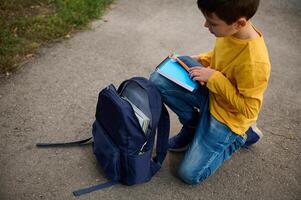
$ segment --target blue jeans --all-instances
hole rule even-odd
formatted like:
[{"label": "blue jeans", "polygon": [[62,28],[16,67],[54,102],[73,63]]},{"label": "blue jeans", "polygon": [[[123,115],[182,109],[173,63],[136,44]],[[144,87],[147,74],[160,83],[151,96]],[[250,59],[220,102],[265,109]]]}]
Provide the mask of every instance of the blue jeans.
[{"label": "blue jeans", "polygon": [[[157,87],[161,93],[164,103],[177,114],[180,122],[184,125],[196,125],[196,130],[195,135],[187,150],[183,159],[180,164],[178,171],[179,177],[188,184],[195,184],[200,183],[216,171],[222,164],[226,160],[245,143],[245,139],[231,131],[230,128],[218,121],[210,114],[209,107],[209,90],[204,86],[200,86],[198,90],[191,92],[181,87],[157,73],[155,72],[151,74],[150,79]],[[195,116],[195,110],[199,110],[199,114],[197,118]]]}]

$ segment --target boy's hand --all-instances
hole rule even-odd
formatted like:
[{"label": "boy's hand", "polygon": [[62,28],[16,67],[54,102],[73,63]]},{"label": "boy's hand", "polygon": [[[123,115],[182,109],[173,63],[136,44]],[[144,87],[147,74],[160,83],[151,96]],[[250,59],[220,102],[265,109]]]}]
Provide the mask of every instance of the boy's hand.
[{"label": "boy's hand", "polygon": [[203,85],[204,85],[204,83],[208,81],[208,80],[213,74],[216,70],[210,68],[200,67],[193,67],[189,69],[189,74],[192,79],[199,82]]}]

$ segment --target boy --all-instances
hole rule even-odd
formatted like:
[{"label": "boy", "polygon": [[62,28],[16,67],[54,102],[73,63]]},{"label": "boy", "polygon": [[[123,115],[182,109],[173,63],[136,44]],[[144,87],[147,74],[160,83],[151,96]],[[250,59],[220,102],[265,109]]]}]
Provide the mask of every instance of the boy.
[{"label": "boy", "polygon": [[255,29],[249,20],[256,13],[260,0],[197,0],[198,6],[206,19],[205,26],[216,38],[216,43],[213,51],[192,57],[206,67],[195,67],[190,69],[190,77],[202,84],[196,92],[189,92],[155,72],[151,75],[150,79],[160,91],[164,101],[178,116],[183,126],[180,132],[169,140],[169,151],[187,150],[178,170],[179,177],[188,184],[197,184],[204,180],[216,171],[224,161],[230,158],[233,153],[243,146],[248,146],[258,141],[261,134],[256,127],[256,121],[262,104],[263,94],[267,87],[270,71],[270,64],[266,47],[261,33]]}]

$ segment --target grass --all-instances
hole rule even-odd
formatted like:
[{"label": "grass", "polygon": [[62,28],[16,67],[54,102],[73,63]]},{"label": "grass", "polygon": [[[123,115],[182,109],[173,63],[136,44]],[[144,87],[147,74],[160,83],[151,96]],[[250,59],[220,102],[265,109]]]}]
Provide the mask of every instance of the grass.
[{"label": "grass", "polygon": [[0,0],[0,73],[5,73],[14,71],[18,66],[19,64],[33,56],[36,51],[41,45],[66,37],[68,37],[71,32],[87,27],[88,22],[101,16],[106,8],[113,0]]}]

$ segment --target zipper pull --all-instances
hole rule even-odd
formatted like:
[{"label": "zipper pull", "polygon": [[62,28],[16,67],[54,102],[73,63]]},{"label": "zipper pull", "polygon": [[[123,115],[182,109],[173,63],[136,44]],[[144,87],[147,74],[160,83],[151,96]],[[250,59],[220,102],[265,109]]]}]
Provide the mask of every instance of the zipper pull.
[{"label": "zipper pull", "polygon": [[146,152],[144,152],[144,148],[147,143],[147,140],[142,146],[139,151],[138,155],[142,155]]}]

